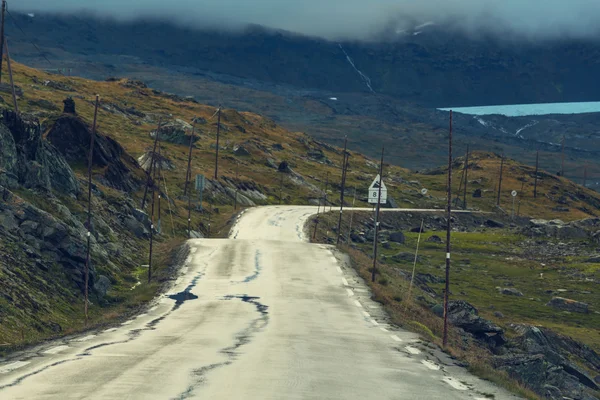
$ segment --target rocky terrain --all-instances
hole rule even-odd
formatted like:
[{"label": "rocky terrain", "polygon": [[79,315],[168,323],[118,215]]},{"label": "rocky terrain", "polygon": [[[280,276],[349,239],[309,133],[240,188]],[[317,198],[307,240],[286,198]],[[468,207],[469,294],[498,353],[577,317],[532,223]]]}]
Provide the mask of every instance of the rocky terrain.
[{"label": "rocky terrain", "polygon": [[[468,367],[501,383],[500,371],[545,399],[575,399],[590,400],[600,398],[600,363],[598,329],[600,325],[600,298],[597,289],[600,281],[597,237],[600,231],[600,219],[592,218],[567,223],[557,220],[518,218],[497,214],[493,215],[454,215],[452,222],[452,259],[449,319],[454,328],[450,342],[457,357],[464,360]],[[446,218],[444,214],[383,213],[380,236],[381,254],[378,279],[371,286],[377,299],[385,305],[394,320],[401,325],[421,331],[427,339],[439,342],[443,312],[444,262]],[[342,226],[342,240],[349,243],[355,266],[369,282],[374,226],[373,216],[366,213],[354,213],[352,228],[347,219]],[[335,243],[333,233],[337,232],[337,218],[327,216],[321,226],[316,240]],[[424,226],[415,267],[413,298],[407,297],[415,256],[415,248],[422,222]]]}]

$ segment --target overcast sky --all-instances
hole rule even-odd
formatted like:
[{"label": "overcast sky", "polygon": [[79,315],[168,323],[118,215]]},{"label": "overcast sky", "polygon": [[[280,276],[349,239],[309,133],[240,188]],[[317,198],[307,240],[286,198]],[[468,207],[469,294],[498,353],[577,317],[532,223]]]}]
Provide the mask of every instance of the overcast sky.
[{"label": "overcast sky", "polygon": [[86,10],[124,19],[153,16],[166,17],[179,22],[200,26],[215,25],[225,25],[232,28],[245,26],[250,23],[333,39],[342,38],[360,39],[367,38],[389,24],[393,19],[401,30],[408,21],[418,23],[433,21],[439,23],[449,21],[471,32],[495,32],[501,34],[510,33],[534,38],[579,37],[594,37],[600,35],[600,0],[8,0],[9,8],[25,12],[42,11],[80,12]]}]

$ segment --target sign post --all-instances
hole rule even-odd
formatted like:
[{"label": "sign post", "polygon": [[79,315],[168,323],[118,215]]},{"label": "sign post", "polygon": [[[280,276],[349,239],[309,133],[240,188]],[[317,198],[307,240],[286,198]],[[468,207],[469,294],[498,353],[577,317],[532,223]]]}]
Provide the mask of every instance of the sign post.
[{"label": "sign post", "polygon": [[381,188],[380,192],[380,183],[381,179],[379,173],[375,179],[372,183],[368,190],[369,195],[368,198],[368,202],[371,204],[377,204],[379,199],[379,204],[387,204],[387,189],[386,185],[382,181]]},{"label": "sign post", "polygon": [[512,208],[512,217],[514,220],[515,214],[515,200],[518,193],[516,192],[518,191],[513,190],[511,193],[512,199],[513,197]]}]

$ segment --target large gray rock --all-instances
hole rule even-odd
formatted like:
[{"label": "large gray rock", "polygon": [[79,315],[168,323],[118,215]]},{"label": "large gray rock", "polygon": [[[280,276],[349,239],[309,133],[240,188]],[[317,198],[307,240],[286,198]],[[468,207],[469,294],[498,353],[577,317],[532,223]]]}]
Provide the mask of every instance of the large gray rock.
[{"label": "large gray rock", "polygon": [[[1,120],[11,133],[15,144],[17,163],[12,172],[17,176],[18,182],[27,188],[49,191],[54,189],[73,197],[77,196],[80,191],[78,182],[71,168],[55,147],[42,138],[41,126],[37,120],[18,116],[13,112],[5,110]],[[6,134],[4,130],[0,135],[6,139]],[[11,149],[6,153],[12,153]]]},{"label": "large gray rock", "polygon": [[16,146],[12,135],[6,126],[0,124],[0,184],[5,186],[12,187],[17,183],[17,171],[16,166],[18,159]]},{"label": "large gray rock", "polygon": [[99,298],[101,299],[105,297],[107,293],[111,286],[111,284],[110,279],[103,275],[100,275],[93,286],[94,290]]},{"label": "large gray rock", "polygon": [[524,294],[520,291],[514,288],[502,288],[500,291],[501,294],[515,296],[522,297],[523,295]]},{"label": "large gray rock", "polygon": [[149,228],[146,228],[143,223],[139,222],[137,219],[132,216],[126,216],[123,220],[123,224],[126,229],[134,234],[137,238],[145,238],[149,237],[150,233]]},{"label": "large gray rock", "polygon": [[444,243],[442,239],[438,236],[436,235],[432,235],[425,241],[428,242],[441,244]]},{"label": "large gray rock", "polygon": [[492,322],[483,318],[478,315],[478,310],[470,304],[461,300],[451,301],[448,304],[448,319],[453,325],[461,328],[470,333],[477,335],[488,333],[502,333],[503,330]]},{"label": "large gray rock", "polygon": [[568,240],[577,239],[587,239],[590,235],[589,229],[591,229],[591,225],[578,221],[567,223],[560,220],[554,220],[532,219],[529,226],[524,229],[524,233],[533,236],[542,236]]},{"label": "large gray rock", "polygon": [[[97,175],[93,177],[106,185],[122,191],[131,192],[138,190],[145,181],[138,162],[122,148],[120,144],[110,137],[96,132],[95,142],[93,152],[93,165],[103,170],[102,175]],[[91,129],[85,121],[76,116],[68,114],[64,114],[56,120],[47,135],[47,140],[52,143],[63,157],[69,162],[87,165],[88,161],[91,135]]]},{"label": "large gray rock", "polygon": [[405,242],[405,238],[404,234],[400,231],[396,231],[398,232],[391,232],[389,235],[389,241],[396,243],[404,244]]},{"label": "large gray rock", "polygon": [[[175,119],[161,125],[160,140],[176,144],[185,145],[189,145],[190,137],[192,130],[192,125],[181,119]],[[195,135],[194,133],[193,143],[197,142],[200,138],[197,129]],[[156,134],[156,129],[150,132],[150,137],[154,138]]]},{"label": "large gray rock", "polygon": [[597,399],[590,395],[589,389],[598,391],[600,387],[589,375],[572,361],[576,359],[587,364],[589,368],[598,370],[600,366],[600,356],[588,347],[567,337],[559,335],[546,328],[540,328],[528,325],[515,325],[513,328],[518,335],[511,344],[511,352],[505,355],[494,357],[493,362],[495,367],[508,372],[512,377],[517,379],[537,393],[545,398],[561,400],[565,398],[578,399]]},{"label": "large gray rock", "polygon": [[584,313],[589,313],[589,305],[585,303],[576,301],[571,299],[568,299],[560,297],[553,297],[546,305],[559,309],[571,312]]},{"label": "large gray rock", "polygon": [[[414,262],[415,258],[415,254],[407,252],[401,252],[391,256],[392,260],[399,262]],[[421,256],[417,256],[417,262],[421,262]]]}]

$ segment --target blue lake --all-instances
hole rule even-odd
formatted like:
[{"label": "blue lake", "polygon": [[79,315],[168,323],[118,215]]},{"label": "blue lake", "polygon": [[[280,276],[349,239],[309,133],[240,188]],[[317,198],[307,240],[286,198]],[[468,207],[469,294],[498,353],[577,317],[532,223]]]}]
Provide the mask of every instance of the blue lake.
[{"label": "blue lake", "polygon": [[440,110],[447,111],[453,110],[455,112],[473,115],[487,115],[498,114],[512,117],[517,116],[543,115],[552,114],[572,114],[593,113],[600,112],[600,102],[574,102],[572,103],[557,103],[535,104],[506,105],[492,106],[469,107],[447,108],[440,108]]}]

